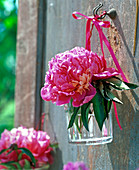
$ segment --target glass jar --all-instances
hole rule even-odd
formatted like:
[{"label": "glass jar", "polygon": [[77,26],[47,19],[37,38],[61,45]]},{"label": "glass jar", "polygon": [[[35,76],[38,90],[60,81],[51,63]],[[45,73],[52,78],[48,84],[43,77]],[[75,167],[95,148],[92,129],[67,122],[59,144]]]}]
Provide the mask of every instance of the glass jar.
[{"label": "glass jar", "polygon": [[[68,135],[69,143],[78,144],[95,145],[105,144],[108,143],[112,142],[113,138],[112,123],[112,115],[111,110],[103,125],[102,130],[102,131],[100,130],[94,114],[95,113],[88,114],[88,125],[89,131],[87,131],[83,125],[82,121],[81,120],[81,114],[78,114],[76,118],[76,123],[74,123],[72,127],[68,129]],[[67,120],[68,124],[69,122],[71,116],[72,115],[68,113]]]}]

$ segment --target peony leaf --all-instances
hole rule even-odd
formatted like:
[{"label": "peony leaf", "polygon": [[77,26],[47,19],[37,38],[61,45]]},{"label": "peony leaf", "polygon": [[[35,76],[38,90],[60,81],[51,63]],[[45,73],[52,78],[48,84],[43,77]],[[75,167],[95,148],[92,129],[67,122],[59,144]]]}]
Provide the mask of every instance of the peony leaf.
[{"label": "peony leaf", "polygon": [[88,126],[88,116],[90,103],[85,103],[85,104],[81,106],[81,117],[83,124],[87,131],[89,131]]},{"label": "peony leaf", "polygon": [[18,145],[14,143],[12,144],[11,145],[8,149],[10,149],[10,151],[5,155],[8,155],[13,152],[13,151],[18,149]]},{"label": "peony leaf", "polygon": [[46,165],[45,165],[40,168],[35,168],[35,170],[44,170],[45,168],[45,170],[50,168],[50,165],[48,164]]},{"label": "peony leaf", "polygon": [[67,108],[69,109],[68,111],[71,115],[73,112],[73,105],[72,104],[73,100],[72,98],[68,104],[69,107]]},{"label": "peony leaf", "polygon": [[107,105],[107,113],[109,113],[112,105],[112,101],[110,100],[111,101],[106,101],[108,102]]},{"label": "peony leaf", "polygon": [[104,97],[104,103],[105,109],[107,116],[108,119],[108,114],[110,111],[112,103],[112,100],[106,100]]},{"label": "peony leaf", "polygon": [[26,159],[24,159],[25,162],[24,169],[31,169],[31,167],[30,162]]},{"label": "peony leaf", "polygon": [[14,162],[11,164],[19,170],[22,170],[22,168],[18,162]]},{"label": "peony leaf", "polygon": [[21,152],[18,156],[18,161],[22,159],[22,157],[23,153]]},{"label": "peony leaf", "polygon": [[[75,119],[75,124],[78,131],[80,134],[81,127],[79,127],[79,118],[78,115]],[[81,118],[80,120],[81,121]],[[81,122],[80,122],[80,123],[81,123]]]},{"label": "peony leaf", "polygon": [[134,89],[138,87],[139,87],[138,85],[131,83],[124,82],[130,89]]},{"label": "peony leaf", "polygon": [[105,90],[107,87],[108,86],[106,82],[105,84],[101,82],[100,81],[99,87],[98,87],[100,91],[102,96],[107,100],[110,100],[106,94]]},{"label": "peony leaf", "polygon": [[120,104],[123,104],[118,98],[114,96],[112,92],[111,92],[107,89],[105,89],[107,95],[111,100]]},{"label": "peony leaf", "polygon": [[104,80],[107,81],[115,85],[116,86],[117,86],[121,89],[125,90],[129,90],[130,88],[122,81],[118,78],[117,77],[114,77],[110,78]]},{"label": "peony leaf", "polygon": [[10,150],[6,155],[6,156],[13,152],[13,150]]},{"label": "peony leaf", "polygon": [[99,86],[99,89],[103,97],[105,97],[104,90],[104,86],[102,82],[100,82],[98,88]]},{"label": "peony leaf", "polygon": [[80,107],[74,107],[73,110],[74,112],[71,117],[68,127],[68,129],[72,127],[76,117],[78,113],[78,111]]},{"label": "peony leaf", "polygon": [[104,103],[104,99],[99,90],[97,90],[97,92],[95,96],[94,96],[92,100],[93,106],[95,117],[97,121],[99,127],[102,132],[103,123],[105,120],[107,116],[105,109]]},{"label": "peony leaf", "polygon": [[8,148],[12,150],[17,150],[18,149],[18,145],[15,143],[11,144],[12,145]]},{"label": "peony leaf", "polygon": [[1,154],[7,151],[8,150],[9,150],[9,148],[7,149],[3,149],[0,151],[0,155]]},{"label": "peony leaf", "polygon": [[11,169],[15,169],[16,168],[20,170],[21,168],[22,170],[22,168],[18,162],[12,161],[8,161],[10,162],[2,163],[0,165],[3,165]]},{"label": "peony leaf", "polygon": [[56,148],[54,149],[58,148],[58,143],[53,143],[49,145],[51,146],[49,147]]},{"label": "peony leaf", "polygon": [[15,166],[14,166],[10,164],[4,163],[0,163],[0,165],[2,165],[9,169],[10,170],[15,170]]},{"label": "peony leaf", "polygon": [[33,155],[30,151],[31,150],[29,150],[25,148],[18,148],[18,150],[20,150],[24,153],[29,156],[32,162],[34,167],[36,167],[36,161]]},{"label": "peony leaf", "polygon": [[108,84],[116,90],[123,90],[123,89],[111,83]]}]

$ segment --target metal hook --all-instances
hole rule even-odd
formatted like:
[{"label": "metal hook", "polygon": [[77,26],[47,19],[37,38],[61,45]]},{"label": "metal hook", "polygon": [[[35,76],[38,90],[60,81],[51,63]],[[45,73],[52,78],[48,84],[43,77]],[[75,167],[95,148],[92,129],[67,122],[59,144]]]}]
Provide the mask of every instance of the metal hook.
[{"label": "metal hook", "polygon": [[[103,19],[107,14],[111,19],[115,19],[115,18],[117,14],[116,15],[116,10],[113,8],[107,12],[103,15],[102,14],[99,18],[98,16],[98,19]],[[99,9],[104,5],[100,2],[98,6],[97,4],[97,6],[93,8],[93,14],[94,16],[99,15],[97,13]]]},{"label": "metal hook", "polygon": [[99,9],[104,5],[100,2],[97,6],[93,8],[93,14],[94,16],[99,15],[97,13]]}]

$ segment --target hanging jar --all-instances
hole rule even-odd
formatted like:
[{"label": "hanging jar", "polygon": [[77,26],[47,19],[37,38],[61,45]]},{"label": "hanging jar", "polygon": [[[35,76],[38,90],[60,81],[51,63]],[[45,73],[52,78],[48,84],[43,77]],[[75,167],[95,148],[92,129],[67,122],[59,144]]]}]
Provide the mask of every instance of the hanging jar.
[{"label": "hanging jar", "polygon": [[[88,131],[84,126],[81,117],[81,115],[80,110],[78,113],[75,119],[75,121],[72,127],[68,129],[68,139],[69,143],[78,144],[95,145],[105,144],[108,143],[112,142],[113,138],[112,118],[112,112],[110,111],[108,115],[108,118],[106,118],[103,124],[102,130],[101,131],[96,120],[94,112],[92,108],[92,106],[90,106],[90,111],[88,115]],[[69,122],[71,118],[72,112],[71,114],[68,110],[67,112],[67,123],[69,126]]]}]

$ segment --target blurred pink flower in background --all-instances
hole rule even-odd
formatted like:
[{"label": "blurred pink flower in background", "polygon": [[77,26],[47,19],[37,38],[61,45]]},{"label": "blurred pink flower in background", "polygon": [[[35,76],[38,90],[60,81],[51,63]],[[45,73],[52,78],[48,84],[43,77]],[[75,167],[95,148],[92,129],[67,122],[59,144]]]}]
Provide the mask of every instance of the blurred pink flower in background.
[{"label": "blurred pink flower in background", "polygon": [[73,99],[73,103],[72,103],[74,107],[77,107],[89,102],[95,95],[97,90],[93,87],[92,82],[96,80],[109,78],[110,77],[115,76],[119,74],[116,69],[112,68],[107,68],[105,59],[103,56],[99,56],[91,51],[89,51],[82,47],[76,47],[69,51],[65,51],[64,53],[57,54],[54,59],[53,57],[49,63],[49,69],[46,74],[44,87],[42,88],[41,93],[43,100],[49,101],[51,100],[54,104],[56,101],[56,105],[62,105],[70,102],[71,97]]},{"label": "blurred pink flower in background", "polygon": [[0,165],[0,170],[3,170],[8,168],[6,166]]},{"label": "blurred pink flower in background", "polygon": [[89,168],[87,168],[84,162],[78,162],[72,163],[74,162],[69,162],[65,165],[64,166],[63,170],[89,170]]},{"label": "blurred pink flower in background", "polygon": [[[53,163],[53,158],[50,152],[52,151],[52,148],[50,146],[50,138],[47,134],[46,132],[41,131],[37,131],[32,128],[27,129],[27,128],[20,126],[22,127],[14,128],[10,131],[6,130],[1,134],[0,145],[0,151],[8,148],[12,145],[10,144],[17,144],[18,148],[26,148],[31,151],[37,162],[36,161],[37,168],[40,165],[48,163],[50,164]],[[13,151],[7,155],[8,151],[7,152],[6,154],[5,152],[0,155],[0,163],[4,163],[10,161],[16,161],[18,160],[18,156],[20,153],[20,151],[17,152],[19,152],[17,155],[16,151]],[[24,161],[22,160],[26,159],[30,161],[30,159],[27,155],[23,154],[20,162],[22,166],[24,163]]]}]

